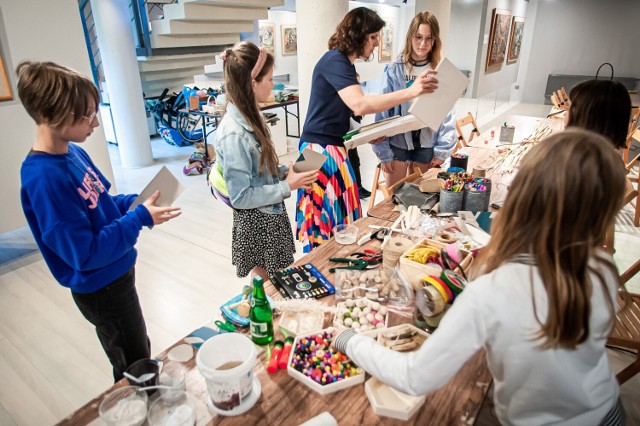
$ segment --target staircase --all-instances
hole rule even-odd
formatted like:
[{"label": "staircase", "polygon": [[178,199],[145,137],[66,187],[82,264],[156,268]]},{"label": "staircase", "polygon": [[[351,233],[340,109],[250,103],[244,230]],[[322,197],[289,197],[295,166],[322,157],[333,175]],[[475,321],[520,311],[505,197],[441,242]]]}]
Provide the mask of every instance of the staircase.
[{"label": "staircase", "polygon": [[[184,84],[193,84],[195,76],[205,74],[205,65],[213,65],[216,61],[214,54],[240,41],[240,32],[254,32],[254,21],[268,18],[268,7],[283,6],[285,0],[131,0],[130,7],[132,18],[132,27],[138,48],[136,49],[142,86],[146,97],[158,96],[166,87],[171,91],[180,91]],[[95,81],[102,88],[104,79],[101,67],[100,53],[96,41],[92,13],[89,0],[78,0]]]},{"label": "staircase", "polygon": [[[162,6],[162,16],[155,19],[150,15],[154,10],[149,11],[151,55],[138,58],[142,86],[146,96],[156,96],[165,88],[175,91],[180,90],[185,83],[193,83],[195,75],[203,74],[205,65],[215,64],[214,54],[239,41],[241,32],[253,32],[255,20],[267,19],[269,7],[283,5],[285,0],[180,0]],[[147,0],[147,6],[154,4],[154,0]]]}]

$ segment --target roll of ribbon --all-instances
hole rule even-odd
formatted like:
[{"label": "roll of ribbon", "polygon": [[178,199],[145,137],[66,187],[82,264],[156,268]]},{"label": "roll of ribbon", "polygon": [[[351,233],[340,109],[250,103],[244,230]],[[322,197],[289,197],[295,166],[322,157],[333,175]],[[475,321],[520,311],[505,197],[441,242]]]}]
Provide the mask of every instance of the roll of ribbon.
[{"label": "roll of ribbon", "polygon": [[444,282],[437,276],[430,275],[423,278],[423,280],[425,283],[435,287],[442,296],[444,303],[452,303],[454,296],[452,292]]},{"label": "roll of ribbon", "polygon": [[463,291],[466,281],[464,278],[457,274],[453,271],[449,270],[444,270],[440,277],[444,283],[448,286],[455,296],[457,296]]},{"label": "roll of ribbon", "polygon": [[432,286],[428,285],[423,282],[424,287],[419,289],[416,294],[416,305],[417,307],[424,317],[432,317],[441,313],[444,309],[445,303],[440,292]]},{"label": "roll of ribbon", "polygon": [[450,305],[445,305],[445,306],[442,312],[432,317],[426,317],[424,318],[425,322],[430,329],[436,329],[441,321],[441,320],[446,313]]}]

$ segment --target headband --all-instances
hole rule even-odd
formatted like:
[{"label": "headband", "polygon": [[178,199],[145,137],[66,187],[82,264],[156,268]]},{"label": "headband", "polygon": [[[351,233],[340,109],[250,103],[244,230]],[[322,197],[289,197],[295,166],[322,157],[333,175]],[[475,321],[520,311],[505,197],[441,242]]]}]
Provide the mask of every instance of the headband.
[{"label": "headband", "polygon": [[259,75],[266,61],[267,55],[265,51],[261,46],[259,49],[259,55],[256,63],[251,72],[251,78],[254,79]]}]

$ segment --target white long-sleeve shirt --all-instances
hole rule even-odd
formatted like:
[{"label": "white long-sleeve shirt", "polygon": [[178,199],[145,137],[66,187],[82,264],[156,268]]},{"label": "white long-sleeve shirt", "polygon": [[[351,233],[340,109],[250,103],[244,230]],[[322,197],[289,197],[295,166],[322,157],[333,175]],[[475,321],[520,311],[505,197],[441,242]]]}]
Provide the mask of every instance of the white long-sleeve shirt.
[{"label": "white long-sleeve shirt", "polygon": [[539,329],[532,302],[534,294],[539,320],[545,322],[547,315],[547,296],[536,268],[522,263],[507,263],[469,284],[448,311],[437,329],[417,352],[399,353],[382,347],[369,337],[356,335],[336,340],[338,350],[346,344],[346,353],[353,361],[375,377],[404,392],[415,395],[421,395],[437,389],[445,384],[479,348],[486,348],[489,367],[495,380],[494,402],[497,415],[502,424],[525,425],[559,424],[566,425],[598,424],[618,400],[619,388],[614,374],[609,366],[605,346],[611,328],[609,304],[606,299],[615,300],[617,280],[610,271],[599,268],[606,280],[605,292],[594,275],[591,303],[590,337],[575,350],[561,349],[540,349],[541,340],[533,339]]}]

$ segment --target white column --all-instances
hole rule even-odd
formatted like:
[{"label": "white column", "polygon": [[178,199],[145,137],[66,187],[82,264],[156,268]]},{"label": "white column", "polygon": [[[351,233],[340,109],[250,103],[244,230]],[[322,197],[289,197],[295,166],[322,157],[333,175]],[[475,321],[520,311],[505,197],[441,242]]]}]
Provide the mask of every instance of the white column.
[{"label": "white column", "polygon": [[440,37],[444,48],[443,52],[446,56],[447,43],[447,39],[450,21],[451,9],[451,0],[415,0],[415,15],[419,12],[426,11],[430,12],[436,16],[440,27]]},{"label": "white column", "polygon": [[153,157],[147,127],[143,96],[136,55],[128,8],[129,1],[123,0],[90,0],[95,23],[96,33],[105,75],[118,146],[123,167],[143,167],[153,163]]},{"label": "white column", "polygon": [[298,40],[298,81],[300,100],[300,116],[301,130],[305,121],[308,108],[313,70],[317,62],[328,49],[328,42],[336,27],[349,10],[347,0],[297,0],[296,5]]}]

